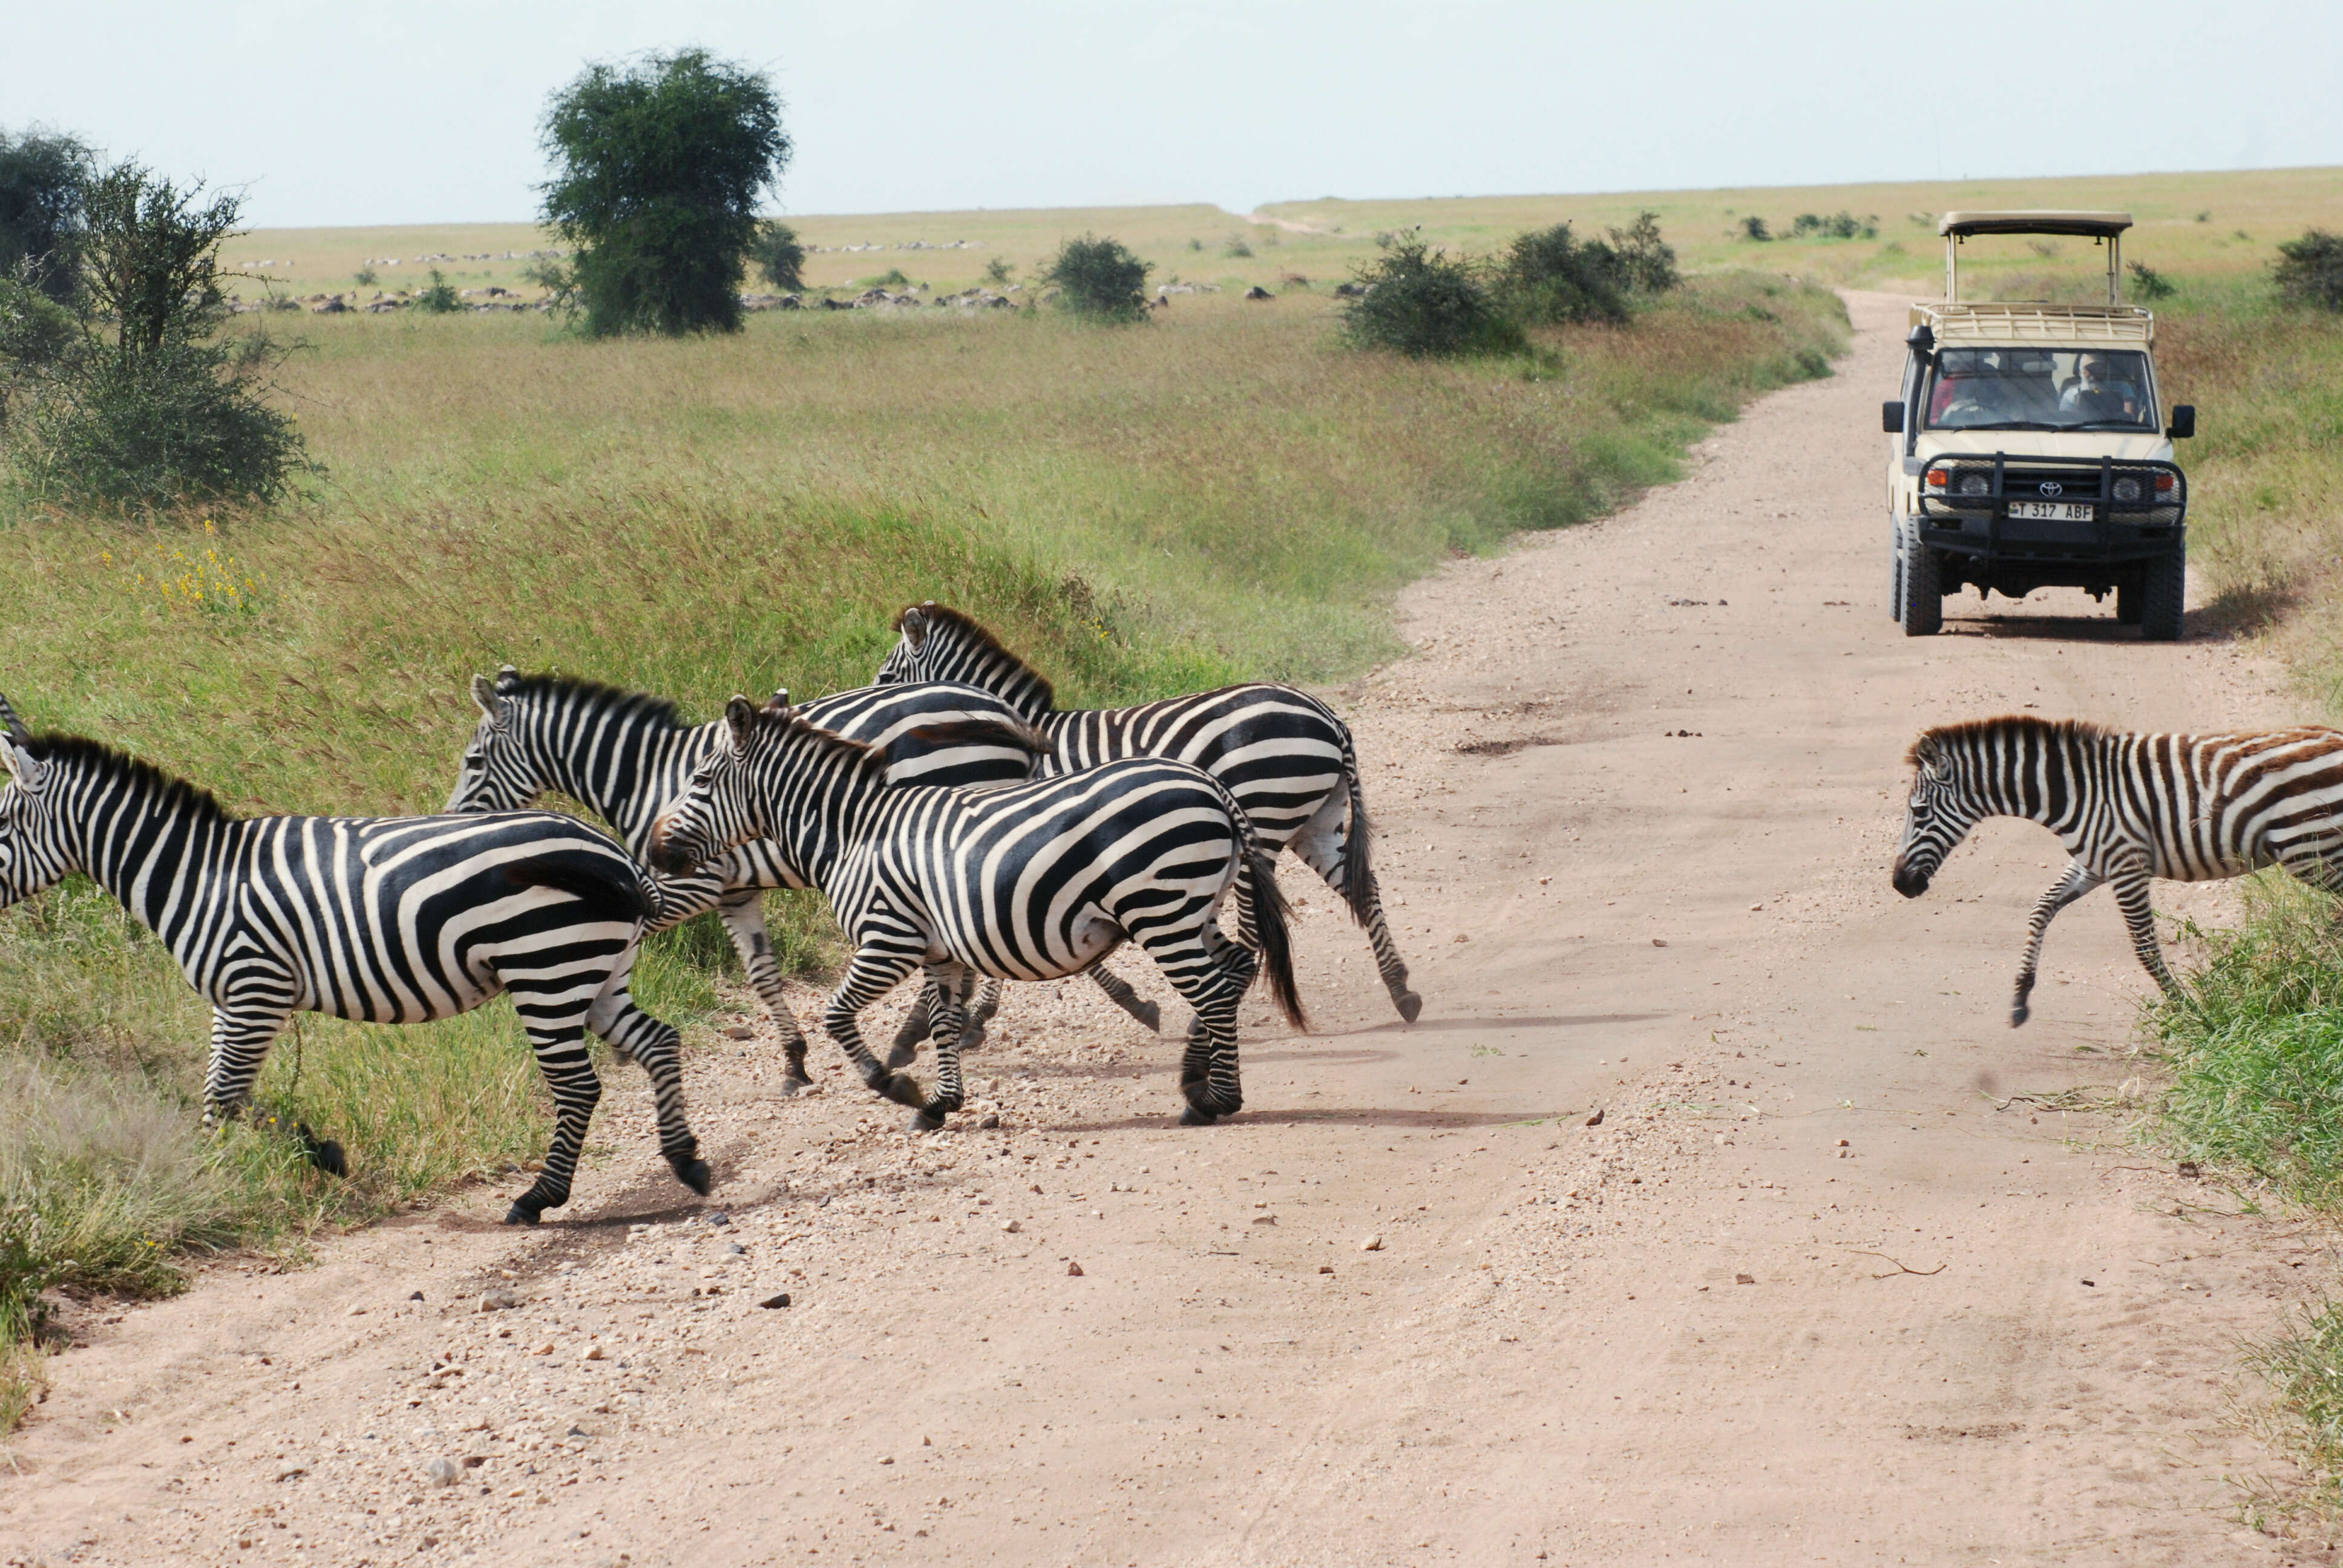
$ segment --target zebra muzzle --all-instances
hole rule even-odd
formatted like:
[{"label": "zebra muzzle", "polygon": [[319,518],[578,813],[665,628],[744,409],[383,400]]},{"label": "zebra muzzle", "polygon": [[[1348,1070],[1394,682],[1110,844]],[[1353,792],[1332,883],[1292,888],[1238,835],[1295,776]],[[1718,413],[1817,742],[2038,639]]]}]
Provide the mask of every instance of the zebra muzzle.
[{"label": "zebra muzzle", "polygon": [[1899,857],[1893,866],[1891,876],[1892,885],[1898,893],[1906,898],[1916,898],[1925,893],[1930,884],[1931,877],[1929,872]]}]

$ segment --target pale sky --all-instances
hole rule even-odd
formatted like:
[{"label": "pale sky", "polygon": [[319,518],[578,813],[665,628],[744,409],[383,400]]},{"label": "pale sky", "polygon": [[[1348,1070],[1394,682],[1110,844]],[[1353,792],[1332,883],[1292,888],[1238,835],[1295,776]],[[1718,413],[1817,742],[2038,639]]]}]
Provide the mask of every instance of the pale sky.
[{"label": "pale sky", "polygon": [[591,61],[696,45],[769,72],[798,147],[772,208],[799,214],[1209,202],[1240,212],[1278,199],[1553,193],[2343,164],[2343,6],[2321,0],[1774,5],[1488,0],[1233,0],[804,3],[800,0],[210,0],[0,1],[0,126],[46,124],[171,174],[246,188],[251,225],[312,226],[528,219],[546,172],[536,129],[548,96]]}]

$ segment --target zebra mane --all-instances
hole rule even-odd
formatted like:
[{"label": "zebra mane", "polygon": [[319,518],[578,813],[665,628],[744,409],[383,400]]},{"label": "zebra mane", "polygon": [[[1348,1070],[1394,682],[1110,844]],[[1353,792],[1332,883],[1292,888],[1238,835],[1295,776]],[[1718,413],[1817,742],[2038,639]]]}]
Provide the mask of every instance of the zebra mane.
[{"label": "zebra mane", "polygon": [[1924,730],[1906,749],[1904,759],[1907,766],[1917,767],[1942,757],[1946,751],[1973,741],[1987,741],[2015,734],[2026,735],[2052,744],[2077,739],[2096,741],[2112,733],[2103,726],[2085,719],[2050,719],[2025,713],[1956,722]]},{"label": "zebra mane", "polygon": [[208,821],[229,822],[242,819],[224,807],[211,791],[152,764],[98,740],[80,736],[51,732],[34,736],[24,746],[36,760],[71,769],[85,767],[126,780],[132,789],[151,792],[159,806]]},{"label": "zebra mane", "polygon": [[753,722],[760,735],[778,743],[795,738],[811,739],[819,751],[841,753],[850,759],[858,770],[870,774],[883,774],[889,763],[885,751],[868,743],[844,736],[799,717],[794,711],[766,705],[757,707]]},{"label": "zebra mane", "polygon": [[964,612],[931,600],[908,608],[896,618],[895,628],[900,633],[905,617],[914,610],[920,611],[932,625],[947,627],[1031,682],[1045,710],[1056,708],[1053,684],[1029,665],[1022,657],[1008,648],[988,628]]},{"label": "zebra mane", "polygon": [[520,675],[498,683],[498,697],[545,700],[552,704],[575,703],[612,714],[622,720],[636,719],[673,729],[686,728],[679,717],[678,704],[671,699],[628,689],[585,678],[552,674]]}]

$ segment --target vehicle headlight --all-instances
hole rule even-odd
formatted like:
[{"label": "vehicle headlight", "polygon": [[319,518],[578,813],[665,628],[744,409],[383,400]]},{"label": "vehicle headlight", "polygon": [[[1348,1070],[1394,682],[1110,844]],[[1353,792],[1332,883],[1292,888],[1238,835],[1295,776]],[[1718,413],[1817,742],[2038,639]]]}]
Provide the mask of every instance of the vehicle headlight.
[{"label": "vehicle headlight", "polygon": [[2135,477],[2124,477],[2115,479],[2112,491],[2113,497],[2117,501],[2129,503],[2137,501],[2141,495],[2140,481]]},{"label": "vehicle headlight", "polygon": [[1971,472],[1962,476],[1957,486],[1958,492],[1965,496],[1975,497],[1986,495],[1991,487],[1987,476],[1981,473]]}]

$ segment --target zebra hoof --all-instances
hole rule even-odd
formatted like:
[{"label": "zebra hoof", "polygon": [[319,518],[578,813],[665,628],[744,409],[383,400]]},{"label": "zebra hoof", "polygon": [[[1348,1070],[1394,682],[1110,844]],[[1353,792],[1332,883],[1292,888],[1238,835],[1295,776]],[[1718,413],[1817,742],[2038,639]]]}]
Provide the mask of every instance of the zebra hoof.
[{"label": "zebra hoof", "polygon": [[297,1134],[306,1155],[313,1165],[327,1174],[339,1178],[347,1178],[347,1163],[344,1148],[337,1141],[317,1139],[305,1121],[297,1125]]},{"label": "zebra hoof", "polygon": [[959,1037],[958,1049],[963,1052],[978,1050],[984,1044],[987,1038],[987,1031],[983,1020],[971,1019]]},{"label": "zebra hoof", "polygon": [[539,1223],[543,1204],[529,1195],[525,1195],[511,1205],[504,1221],[504,1224],[535,1226]]},{"label": "zebra hoof", "polygon": [[671,1167],[677,1179],[699,1195],[704,1197],[709,1195],[712,1189],[712,1172],[706,1161],[696,1157],[671,1161]]},{"label": "zebra hoof", "polygon": [[784,1076],[777,1091],[783,1097],[794,1096],[811,1086],[810,1077]]},{"label": "zebra hoof", "polygon": [[912,1079],[903,1075],[886,1074],[871,1086],[882,1096],[899,1104],[916,1110],[924,1110],[927,1104],[927,1097]]},{"label": "zebra hoof", "polygon": [[1209,1126],[1217,1121],[1220,1113],[1192,1104],[1182,1110],[1178,1122],[1183,1126]]},{"label": "zebra hoof", "polygon": [[931,1133],[940,1131],[944,1125],[943,1116],[932,1115],[924,1111],[914,1112],[907,1126],[907,1131],[913,1133]]},{"label": "zebra hoof", "polygon": [[2009,1025],[2014,1029],[2023,1026],[2030,1019],[2030,1008],[2026,1001],[2018,1001],[2013,1005]]},{"label": "zebra hoof", "polygon": [[1415,1022],[1422,1010],[1423,1000],[1418,993],[1409,990],[1402,993],[1394,999],[1396,1008],[1404,1021],[1410,1023]]},{"label": "zebra hoof", "polygon": [[892,1046],[884,1064],[890,1070],[899,1070],[910,1066],[915,1061],[917,1054],[916,1043],[907,1043],[899,1040]]}]

